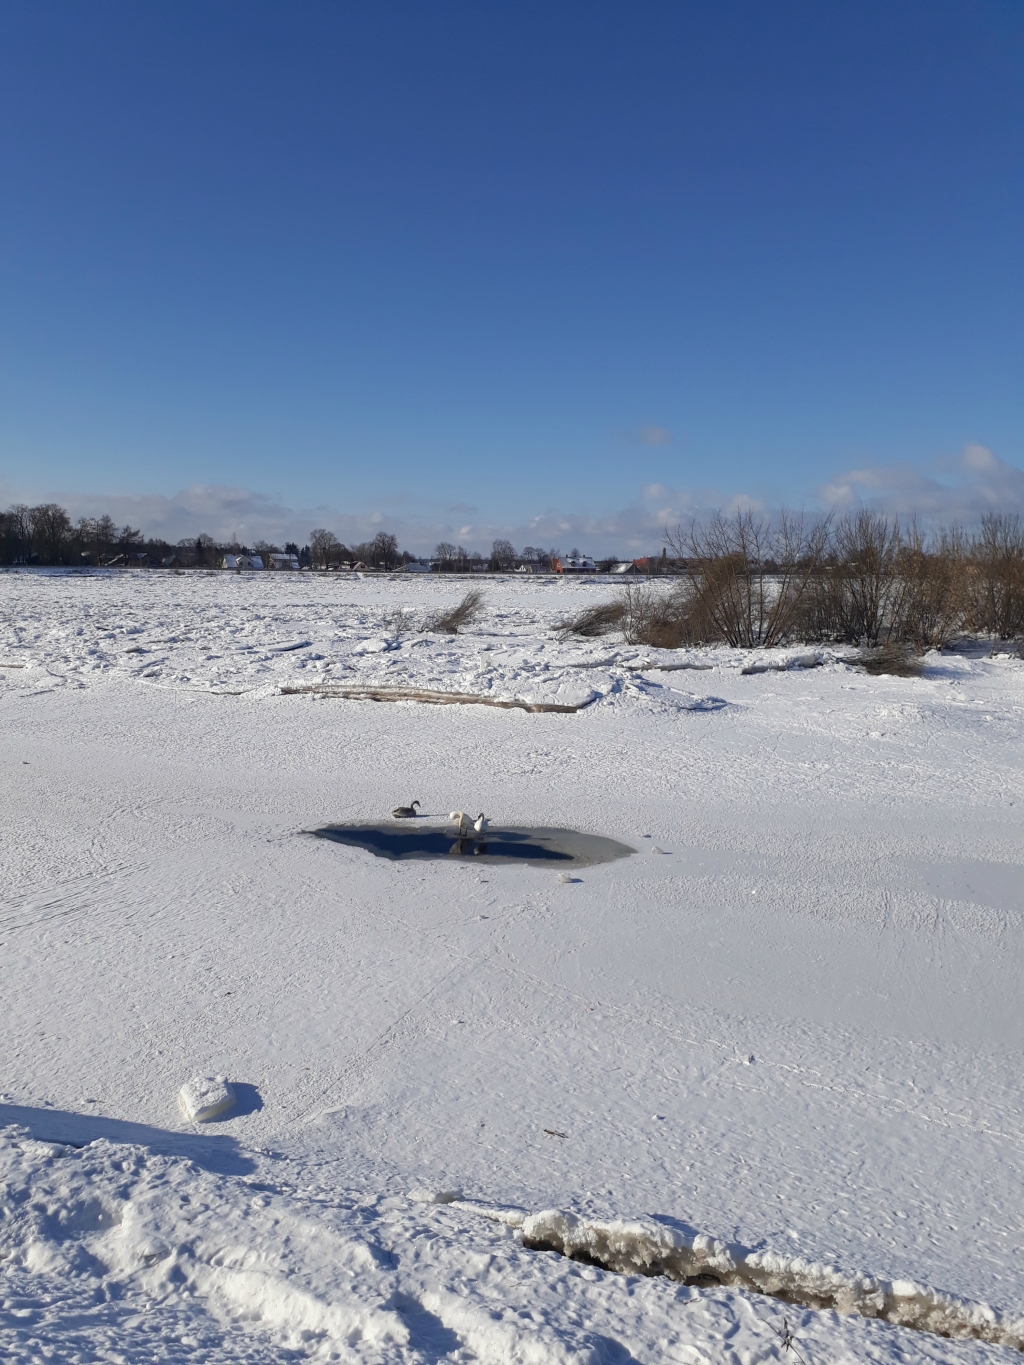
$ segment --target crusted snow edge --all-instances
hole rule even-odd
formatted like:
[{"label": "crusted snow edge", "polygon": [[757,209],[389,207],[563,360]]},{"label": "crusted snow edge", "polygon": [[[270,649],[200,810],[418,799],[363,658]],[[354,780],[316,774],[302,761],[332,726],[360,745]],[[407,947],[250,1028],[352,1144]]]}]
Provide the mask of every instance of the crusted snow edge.
[{"label": "crusted snow edge", "polygon": [[623,1274],[663,1275],[675,1281],[702,1286],[718,1284],[748,1292],[769,1295],[795,1305],[872,1318],[950,1338],[971,1338],[1024,1351],[1024,1319],[1007,1317],[989,1305],[965,1300],[908,1280],[886,1280],[862,1274],[849,1274],[824,1264],[768,1250],[752,1251],[699,1234],[691,1238],[656,1222],[640,1220],[589,1221],[566,1211],[546,1210],[532,1214],[454,1198],[450,1206],[516,1227],[526,1249],[552,1251]]}]

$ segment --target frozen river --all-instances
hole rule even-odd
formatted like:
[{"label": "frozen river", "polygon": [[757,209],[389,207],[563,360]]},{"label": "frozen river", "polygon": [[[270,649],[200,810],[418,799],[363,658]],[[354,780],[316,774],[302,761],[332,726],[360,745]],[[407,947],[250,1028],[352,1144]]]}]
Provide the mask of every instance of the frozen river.
[{"label": "frozen river", "polygon": [[[421,631],[426,616],[466,590],[459,580],[298,576],[0,574],[2,1096],[1,1343],[10,1359],[141,1360],[287,1359],[686,1362],[779,1359],[783,1311],[805,1361],[1017,1359],[1015,1351],[798,1307],[724,1287],[623,1276],[522,1247],[522,1218],[549,1208],[691,1244],[706,1233],[733,1258],[774,1255],[781,1271],[924,1285],[1018,1319],[1024,1312],[1024,1205],[1021,1201],[1024,930],[1024,662],[982,652],[928,656],[921,678],[866,677],[826,649],[818,665],[744,675],[750,656],[725,648],[668,653],[604,639],[560,640],[550,627],[611,589],[584,582],[487,581],[481,620],[455,637]],[[439,829],[453,810],[484,811],[496,825],[568,828],[617,840],[638,853],[559,877],[555,866],[385,859],[307,831],[381,820],[412,799]],[[192,1075],[226,1075],[239,1099],[222,1121],[196,1128],[182,1116],[176,1093]],[[353,699],[358,688],[418,690],[567,710]],[[814,662],[798,649],[771,652],[772,662]]]}]

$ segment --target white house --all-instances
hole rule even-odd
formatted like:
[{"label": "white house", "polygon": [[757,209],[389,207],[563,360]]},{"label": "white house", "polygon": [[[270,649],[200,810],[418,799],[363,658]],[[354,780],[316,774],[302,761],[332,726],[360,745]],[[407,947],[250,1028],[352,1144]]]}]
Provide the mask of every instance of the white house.
[{"label": "white house", "polygon": [[299,571],[300,567],[299,561],[297,555],[293,554],[279,553],[272,553],[268,556],[269,562],[269,569],[274,570]]},{"label": "white house", "polygon": [[596,573],[596,564],[592,557],[584,555],[578,556],[566,556],[554,559],[553,568],[555,574]]},{"label": "white house", "polygon": [[221,567],[226,570],[233,570],[237,571],[239,568],[239,556],[227,552],[222,558]]},{"label": "white house", "polygon": [[431,568],[430,564],[419,561],[411,561],[398,569],[399,572],[418,573],[431,573]]}]

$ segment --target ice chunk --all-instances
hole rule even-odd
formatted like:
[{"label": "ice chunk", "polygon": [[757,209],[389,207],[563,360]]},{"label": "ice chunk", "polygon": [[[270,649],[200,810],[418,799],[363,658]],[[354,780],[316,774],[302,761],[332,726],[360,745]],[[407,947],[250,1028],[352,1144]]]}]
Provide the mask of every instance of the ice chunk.
[{"label": "ice chunk", "polygon": [[235,1102],[235,1093],[223,1076],[209,1077],[195,1076],[183,1086],[179,1093],[179,1102],[187,1117],[194,1122],[206,1122],[217,1118],[233,1106]]}]

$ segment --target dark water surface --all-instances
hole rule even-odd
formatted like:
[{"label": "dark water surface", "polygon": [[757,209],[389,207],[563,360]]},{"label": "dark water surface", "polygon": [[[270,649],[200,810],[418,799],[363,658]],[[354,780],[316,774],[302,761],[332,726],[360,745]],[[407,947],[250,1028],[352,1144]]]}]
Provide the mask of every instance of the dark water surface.
[{"label": "dark water surface", "polygon": [[511,827],[489,829],[484,835],[461,838],[450,828],[383,822],[378,824],[332,825],[309,831],[312,835],[369,851],[376,856],[393,860],[465,858],[477,864],[520,863],[535,865],[586,866],[626,857],[636,852],[634,848],[609,838],[568,829],[539,827]]}]

